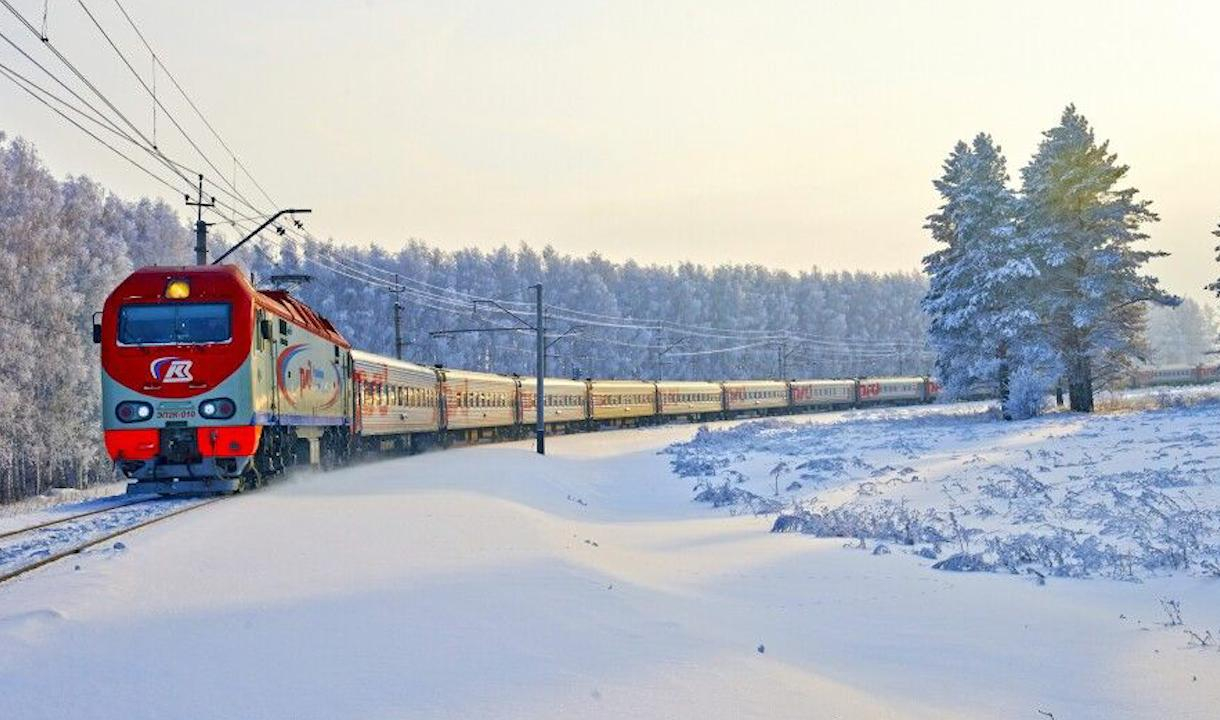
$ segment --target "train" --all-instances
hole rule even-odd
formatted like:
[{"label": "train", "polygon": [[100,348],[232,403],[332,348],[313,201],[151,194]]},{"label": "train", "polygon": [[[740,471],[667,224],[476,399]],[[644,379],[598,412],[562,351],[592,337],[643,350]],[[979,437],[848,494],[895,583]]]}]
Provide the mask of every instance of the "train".
[{"label": "train", "polygon": [[[175,494],[230,493],[253,487],[293,465],[336,466],[358,455],[413,452],[460,443],[524,437],[535,429],[537,397],[533,378],[416,364],[357,349],[325,318],[285,290],[257,289],[237,266],[142,267],[125,278],[107,298],[92,331],[100,347],[103,432],[106,451],[134,493]],[[841,379],[684,381],[544,377],[543,418],[547,434],[644,425],[675,420],[703,421],[895,403],[934,402],[940,389],[930,377],[890,377]]]},{"label": "train", "polygon": [[[535,428],[537,401],[534,378],[416,364],[354,348],[328,320],[285,290],[256,288],[237,266],[144,267],[132,273],[109,295],[93,326],[93,340],[100,345],[103,435],[107,453],[134,493],[173,494],[231,493],[259,485],[293,465],[337,466],[357,456],[414,452],[461,443],[527,437]],[[940,396],[940,387],[931,376],[862,378],[692,381],[544,377],[543,421],[546,433],[567,433],[686,420],[697,422],[892,404],[931,403]],[[1200,366],[1139,371],[1129,382],[1134,385],[1198,383],[1220,379],[1220,368]]]},{"label": "train", "polygon": [[1152,368],[1140,368],[1133,372],[1129,379],[1128,386],[1133,387],[1165,386],[1199,384],[1215,382],[1220,380],[1220,366],[1200,365],[1183,365]]}]

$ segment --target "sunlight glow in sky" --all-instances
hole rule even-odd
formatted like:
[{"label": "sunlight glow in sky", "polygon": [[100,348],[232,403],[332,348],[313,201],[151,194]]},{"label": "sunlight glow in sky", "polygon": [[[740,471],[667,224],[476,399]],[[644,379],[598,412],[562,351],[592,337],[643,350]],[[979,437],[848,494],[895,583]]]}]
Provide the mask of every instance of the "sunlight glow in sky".
[{"label": "sunlight glow in sky", "polygon": [[[279,204],[313,207],[310,225],[318,235],[393,247],[413,236],[444,248],[549,243],[564,252],[652,262],[753,262],[786,269],[912,270],[933,246],[921,224],[938,202],[930,183],[954,142],[985,129],[1005,148],[1013,178],[1067,102],[1074,102],[1132,170],[1129,177],[1163,219],[1151,229],[1154,246],[1174,254],[1153,267],[1171,291],[1204,298],[1203,285],[1219,275],[1210,234],[1220,216],[1220,53],[1220,7],[1213,3],[1065,2],[513,2],[286,1],[182,3],[125,0],[153,46]],[[87,174],[125,195],[156,194],[181,202],[6,83],[0,85],[0,130],[32,139],[56,174]],[[74,3],[50,3],[49,35],[140,123],[151,124],[151,103]],[[145,72],[150,63],[110,0],[86,0]],[[210,138],[161,77],[162,95],[200,142]],[[173,156],[197,162],[161,117],[160,144]],[[49,60],[12,17],[0,11],[0,29]],[[42,0],[15,0],[18,9],[41,20]],[[27,68],[9,47],[0,47],[0,61]],[[212,141],[206,146],[223,169],[232,164]]]}]

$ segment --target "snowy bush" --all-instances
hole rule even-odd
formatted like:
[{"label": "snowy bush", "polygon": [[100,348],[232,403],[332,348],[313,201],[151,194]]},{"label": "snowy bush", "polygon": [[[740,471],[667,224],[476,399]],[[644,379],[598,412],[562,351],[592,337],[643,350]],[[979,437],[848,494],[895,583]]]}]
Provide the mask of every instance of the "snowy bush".
[{"label": "snowy bush", "polygon": [[1004,414],[1014,420],[1028,419],[1041,413],[1049,403],[1048,390],[1053,387],[1054,379],[1042,372],[1030,367],[1022,366],[1013,371],[1009,383],[1009,395],[1003,406]]},{"label": "snowy bush", "polygon": [[695,501],[710,504],[714,507],[731,507],[737,509],[743,509],[755,514],[766,514],[778,512],[784,504],[774,499],[764,497],[731,485],[727,479],[723,483],[717,485],[707,482],[696,487]]},{"label": "snowy bush", "polygon": [[931,561],[940,570],[1000,572],[1045,577],[1105,577],[1135,582],[1151,575],[1180,572],[1220,577],[1220,458],[1214,456],[1216,405],[1193,405],[1145,412],[1087,417],[1056,414],[1019,423],[1000,422],[977,410],[931,407],[903,410],[875,409],[807,423],[770,421],[742,424],[726,430],[702,430],[690,441],[667,448],[676,475],[714,466],[717,480],[705,475],[697,489],[705,501],[749,508],[776,492],[775,470],[799,472],[800,483],[779,484],[789,495],[770,527],[774,531],[875,543]]}]

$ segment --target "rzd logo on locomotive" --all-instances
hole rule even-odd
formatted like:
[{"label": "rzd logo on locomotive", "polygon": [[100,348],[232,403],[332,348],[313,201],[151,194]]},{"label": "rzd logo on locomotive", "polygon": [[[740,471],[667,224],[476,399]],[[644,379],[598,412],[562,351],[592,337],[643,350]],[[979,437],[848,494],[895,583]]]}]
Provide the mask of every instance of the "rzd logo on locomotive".
[{"label": "rzd logo on locomotive", "polygon": [[153,378],[164,383],[185,383],[193,381],[191,370],[193,361],[175,357],[163,357],[155,360],[150,364],[150,371]]}]

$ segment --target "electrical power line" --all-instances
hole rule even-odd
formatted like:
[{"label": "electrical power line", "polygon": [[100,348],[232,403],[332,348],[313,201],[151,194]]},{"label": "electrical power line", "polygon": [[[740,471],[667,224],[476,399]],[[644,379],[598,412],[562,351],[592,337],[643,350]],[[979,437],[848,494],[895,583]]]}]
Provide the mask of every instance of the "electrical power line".
[{"label": "electrical power line", "polygon": [[21,75],[0,62],[0,73],[36,100],[44,105],[62,118],[105,147],[173,192],[178,192],[179,188],[106,141],[48,102],[25,83],[29,82]]},{"label": "electrical power line", "polygon": [[241,169],[246,176],[262,194],[265,199],[273,206],[277,205],[259,182],[253,176],[205,116],[174,75],[164,63],[148,41],[134,20],[119,0],[114,0],[115,4],[125,19],[154,59],[155,65],[160,67],[191,108],[233,160],[236,166]]}]

